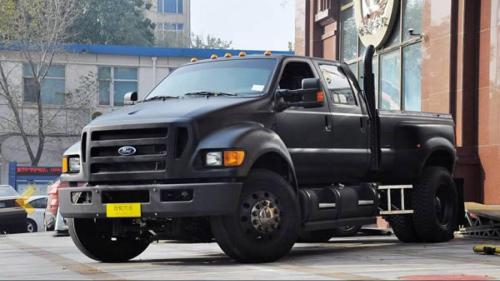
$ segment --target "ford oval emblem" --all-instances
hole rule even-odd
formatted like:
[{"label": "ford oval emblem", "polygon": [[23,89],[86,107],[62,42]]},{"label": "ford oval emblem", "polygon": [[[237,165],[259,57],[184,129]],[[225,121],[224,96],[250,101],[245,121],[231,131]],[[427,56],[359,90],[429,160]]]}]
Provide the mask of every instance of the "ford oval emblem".
[{"label": "ford oval emblem", "polygon": [[118,149],[118,153],[123,156],[130,156],[135,154],[137,150],[136,149],[135,147],[131,146],[123,146]]}]

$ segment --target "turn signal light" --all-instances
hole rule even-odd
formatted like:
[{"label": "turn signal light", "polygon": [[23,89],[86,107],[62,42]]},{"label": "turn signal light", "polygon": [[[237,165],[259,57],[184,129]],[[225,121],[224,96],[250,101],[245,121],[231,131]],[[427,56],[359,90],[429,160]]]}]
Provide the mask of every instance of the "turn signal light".
[{"label": "turn signal light", "polygon": [[322,103],[324,102],[325,98],[324,92],[322,91],[318,91],[316,94],[316,101]]},{"label": "turn signal light", "polygon": [[243,163],[245,156],[245,152],[243,151],[224,151],[224,166],[229,167],[234,167],[239,166]]},{"label": "turn signal light", "polygon": [[67,173],[69,171],[68,158],[69,157],[63,157],[62,160],[62,173]]}]

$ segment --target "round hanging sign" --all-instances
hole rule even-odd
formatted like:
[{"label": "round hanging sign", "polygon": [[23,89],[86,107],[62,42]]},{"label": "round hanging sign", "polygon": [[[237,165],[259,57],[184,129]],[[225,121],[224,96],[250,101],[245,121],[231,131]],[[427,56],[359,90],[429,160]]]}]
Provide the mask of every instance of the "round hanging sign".
[{"label": "round hanging sign", "polygon": [[354,0],[355,18],[358,34],[364,46],[373,45],[377,48],[382,46],[389,37],[393,26],[396,20],[399,6],[399,0]]}]

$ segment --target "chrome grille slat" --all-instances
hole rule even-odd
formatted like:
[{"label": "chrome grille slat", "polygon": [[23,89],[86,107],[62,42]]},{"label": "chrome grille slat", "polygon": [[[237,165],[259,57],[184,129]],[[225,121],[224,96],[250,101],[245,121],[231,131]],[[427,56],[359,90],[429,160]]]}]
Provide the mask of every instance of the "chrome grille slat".
[{"label": "chrome grille slat", "polygon": [[166,143],[168,139],[169,138],[165,137],[164,138],[152,139],[123,139],[115,140],[95,141],[91,141],[92,148],[93,147],[98,147],[113,146],[134,145],[155,144],[166,144]]},{"label": "chrome grille slat", "polygon": [[[163,177],[167,169],[167,159],[169,155],[169,134],[170,129],[168,124],[153,124],[145,124],[144,126],[138,127],[138,126],[123,128],[119,127],[99,128],[97,130],[88,132],[89,138],[88,137],[89,144],[87,149],[87,167],[91,180],[115,180],[119,178],[121,180],[129,180],[134,179],[138,176],[150,175],[154,178]],[[128,156],[120,155],[117,150],[125,146],[132,146],[136,149],[134,154]]]},{"label": "chrome grille slat", "polygon": [[105,157],[92,157],[90,163],[112,163],[116,162],[117,163],[138,162],[162,161],[164,161],[167,154],[163,154],[151,155],[129,156],[125,156]]}]

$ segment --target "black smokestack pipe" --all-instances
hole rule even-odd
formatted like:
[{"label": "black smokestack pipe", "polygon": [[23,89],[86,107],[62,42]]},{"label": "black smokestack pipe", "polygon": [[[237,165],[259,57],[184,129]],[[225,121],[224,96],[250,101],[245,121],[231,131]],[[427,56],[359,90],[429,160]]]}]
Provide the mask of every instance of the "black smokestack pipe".
[{"label": "black smokestack pipe", "polygon": [[364,56],[363,68],[364,70],[363,78],[364,78],[363,84],[364,94],[366,98],[368,105],[368,109],[370,117],[370,140],[371,158],[371,162],[370,166],[372,171],[375,172],[379,170],[380,162],[380,156],[381,152],[380,150],[379,139],[380,123],[378,113],[376,108],[375,95],[375,84],[373,70],[373,57],[375,50],[374,45],[369,45],[366,49]]}]

